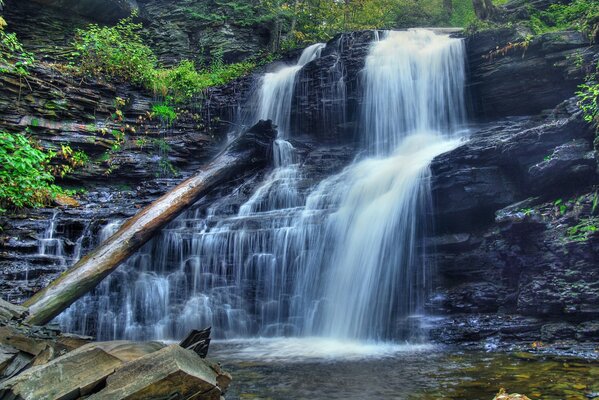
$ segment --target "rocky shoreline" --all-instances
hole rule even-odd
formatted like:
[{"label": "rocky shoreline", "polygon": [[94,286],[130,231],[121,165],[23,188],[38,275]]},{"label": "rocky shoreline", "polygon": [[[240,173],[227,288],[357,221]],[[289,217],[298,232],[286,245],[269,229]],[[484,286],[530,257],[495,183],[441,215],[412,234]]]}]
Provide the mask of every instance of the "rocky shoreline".
[{"label": "rocky shoreline", "polygon": [[211,400],[222,400],[232,376],[222,369],[218,363],[203,358],[184,343],[168,345],[161,342],[134,342],[130,341],[94,342],[93,338],[62,333],[57,329],[50,326],[31,326],[22,321],[27,315],[27,309],[0,300],[0,398],[53,399],[108,399],[125,398],[132,399],[159,398]]}]

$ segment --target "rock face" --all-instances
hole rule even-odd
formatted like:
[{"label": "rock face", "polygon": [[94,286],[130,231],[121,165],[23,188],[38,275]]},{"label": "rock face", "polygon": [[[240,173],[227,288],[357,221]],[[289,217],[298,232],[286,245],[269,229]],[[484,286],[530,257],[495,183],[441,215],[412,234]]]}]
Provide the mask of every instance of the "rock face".
[{"label": "rock face", "polygon": [[589,39],[579,32],[571,31],[544,34],[533,38],[530,31],[521,28],[487,31],[467,37],[468,61],[470,73],[469,84],[474,112],[478,118],[489,119],[505,116],[530,115],[537,114],[544,110],[551,109],[574,93],[587,72],[585,65],[592,65],[597,56],[599,45],[590,46]]},{"label": "rock face", "polygon": [[[475,130],[470,142],[436,159],[432,166],[436,216],[439,236],[430,242],[434,259],[438,266],[439,291],[431,306],[440,314],[454,316],[444,322],[442,328],[433,331],[433,337],[443,341],[474,341],[495,338],[510,340],[549,340],[582,338],[587,327],[583,322],[599,317],[599,292],[596,283],[599,272],[597,268],[598,244],[595,234],[595,186],[598,182],[596,152],[592,150],[593,132],[582,120],[573,98],[559,106],[550,116],[540,119],[509,119],[488,124]],[[571,321],[569,329],[558,329],[550,325],[554,319]]]},{"label": "rock face", "polygon": [[129,15],[138,8],[137,4],[135,0],[85,0],[81,1],[77,0],[33,0],[38,4],[51,7],[62,10],[67,10],[74,14],[83,16],[105,22],[114,22]]},{"label": "rock face", "polygon": [[270,40],[270,32],[268,27],[258,22],[258,16],[245,10],[238,10],[220,2],[212,1],[191,2],[186,0],[178,0],[166,2],[162,0],[40,0],[32,1],[6,0],[4,15],[11,30],[16,32],[18,36],[27,47],[35,51],[38,59],[55,60],[64,61],[68,43],[72,40],[76,29],[91,23],[115,24],[119,19],[129,16],[135,9],[144,25],[144,32],[151,46],[162,63],[169,65],[174,64],[183,59],[195,60],[198,64],[208,62],[216,56],[221,56],[225,62],[235,62],[259,54],[267,48]]}]

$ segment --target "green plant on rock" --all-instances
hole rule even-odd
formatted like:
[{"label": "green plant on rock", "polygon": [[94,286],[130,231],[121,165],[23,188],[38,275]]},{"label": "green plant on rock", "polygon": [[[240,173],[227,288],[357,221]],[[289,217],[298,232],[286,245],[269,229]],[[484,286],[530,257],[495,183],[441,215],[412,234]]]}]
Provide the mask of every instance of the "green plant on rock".
[{"label": "green plant on rock", "polygon": [[126,81],[148,89],[161,96],[169,103],[180,103],[210,87],[224,84],[248,73],[257,66],[256,62],[247,61],[228,65],[222,61],[222,53],[216,53],[212,65],[209,69],[199,71],[193,61],[184,60],[174,67],[162,68],[158,65],[157,58],[149,47],[145,44],[141,35],[142,24],[134,22],[134,15],[119,21],[114,27],[100,26],[93,23],[84,29],[79,29],[72,45],[74,49],[71,55],[83,74],[104,79]]},{"label": "green plant on rock", "polygon": [[599,62],[594,71],[586,77],[586,81],[578,87],[578,91],[576,93],[578,97],[578,107],[582,110],[584,119],[586,122],[594,124],[597,127],[599,127],[599,81],[598,83],[599,75]]},{"label": "green plant on rock", "polygon": [[209,69],[203,70],[198,70],[194,62],[189,60],[183,60],[177,66],[170,68],[156,69],[151,80],[151,88],[155,94],[161,95],[168,103],[181,103],[204,91],[208,88],[225,84],[236,78],[246,75],[256,68],[257,63],[250,61],[246,61],[227,65],[220,62],[212,65]]},{"label": "green plant on rock", "polygon": [[6,23],[4,19],[0,15],[0,73],[13,72],[17,73],[20,76],[25,76],[29,74],[29,68],[34,64],[35,59],[32,53],[26,51],[21,43],[18,39],[15,33],[9,33],[5,31]]},{"label": "green plant on rock", "polygon": [[81,71],[86,74],[96,77],[103,77],[107,79],[117,79],[134,83],[142,86],[147,85],[150,81],[157,62],[155,55],[149,47],[143,43],[140,32],[143,24],[133,22],[133,16],[120,20],[114,27],[102,26],[95,24],[88,25],[85,29],[78,29],[72,45],[74,49],[71,55],[77,62]]},{"label": "green plant on rock", "polygon": [[566,233],[567,237],[571,240],[576,241],[584,241],[588,240],[590,236],[599,230],[599,219],[595,217],[582,218],[578,224],[569,228]]},{"label": "green plant on rock", "polygon": [[591,23],[599,16],[599,3],[595,0],[575,0],[570,2],[558,3],[550,5],[546,10],[536,11],[531,14],[530,23],[531,28],[535,34],[540,34],[549,32],[575,29],[581,31],[589,31]]},{"label": "green plant on rock", "polygon": [[0,164],[2,168],[0,172],[0,212],[5,212],[7,208],[40,207],[48,204],[59,194],[64,192],[61,188],[53,184],[54,180],[50,163],[56,153],[49,151],[45,151],[36,143],[22,134],[16,134],[0,131]]},{"label": "green plant on rock", "polygon": [[172,107],[164,103],[160,104],[153,104],[152,109],[153,114],[163,120],[166,124],[170,126],[177,117],[177,113],[175,111]]},{"label": "green plant on rock", "polygon": [[561,215],[564,215],[566,212],[568,208],[566,203],[561,198],[556,200],[555,200],[553,204],[558,210]]}]

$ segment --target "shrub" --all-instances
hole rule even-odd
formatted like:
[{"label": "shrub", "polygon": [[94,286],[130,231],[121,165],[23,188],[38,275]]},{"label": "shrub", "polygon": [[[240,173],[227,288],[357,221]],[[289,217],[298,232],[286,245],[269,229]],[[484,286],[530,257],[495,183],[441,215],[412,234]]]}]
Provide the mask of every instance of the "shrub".
[{"label": "shrub", "polygon": [[599,63],[595,66],[595,71],[587,76],[586,82],[580,85],[579,89],[576,93],[579,99],[578,104],[583,113],[583,116],[586,122],[594,124],[599,132]]},{"label": "shrub", "polygon": [[177,115],[173,108],[166,104],[153,104],[152,109],[153,113],[164,121],[169,125],[177,118]]},{"label": "shrub", "polygon": [[44,152],[31,140],[21,134],[13,134],[0,131],[0,163],[3,167],[0,171],[0,211],[4,212],[5,208],[38,207],[48,204],[57,194],[62,193],[62,189],[53,184],[54,178],[49,164],[54,154],[50,152]]},{"label": "shrub", "polygon": [[599,3],[595,0],[575,0],[568,4],[553,4],[546,10],[533,13],[530,18],[531,27],[535,34],[541,34],[547,32],[572,29],[583,31],[590,29],[590,24],[599,14]]},{"label": "shrub", "polygon": [[16,72],[19,76],[24,76],[28,74],[28,68],[34,64],[35,60],[32,54],[26,51],[18,39],[15,33],[9,33],[4,30],[6,23],[4,19],[0,16],[0,73],[11,71]]},{"label": "shrub", "polygon": [[217,57],[211,68],[206,70],[198,71],[193,61],[183,60],[177,66],[169,68],[159,68],[157,62],[157,58],[149,47],[145,45],[140,34],[142,25],[133,22],[133,17],[129,17],[120,21],[115,27],[101,27],[95,24],[91,24],[85,29],[79,29],[73,44],[74,50],[71,55],[77,62],[82,73],[99,78],[128,81],[151,90],[156,94],[161,94],[167,103],[180,103],[210,87],[224,84],[251,71],[257,64],[253,62],[244,62],[227,65],[223,64],[222,59]]},{"label": "shrub", "polygon": [[151,88],[156,94],[161,94],[167,102],[180,103],[211,87],[222,85],[232,80],[250,73],[258,64],[254,62],[248,61],[228,65],[220,63],[216,63],[209,69],[198,71],[193,61],[185,60],[173,68],[157,69],[154,74],[151,80]]},{"label": "shrub", "polygon": [[73,44],[75,50],[72,54],[78,61],[79,67],[82,72],[98,77],[104,77],[108,79],[119,79],[143,86],[148,84],[152,78],[156,63],[156,58],[151,49],[143,43],[140,33],[142,24],[134,23],[131,16],[118,22],[116,26],[109,27],[92,24],[85,29],[78,29]]}]

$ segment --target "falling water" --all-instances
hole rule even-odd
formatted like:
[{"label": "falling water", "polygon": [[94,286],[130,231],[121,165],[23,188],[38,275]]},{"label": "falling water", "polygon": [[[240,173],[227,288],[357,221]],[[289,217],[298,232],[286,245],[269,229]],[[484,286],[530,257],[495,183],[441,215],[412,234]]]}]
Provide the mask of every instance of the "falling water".
[{"label": "falling water", "polygon": [[366,149],[371,156],[349,167],[342,182],[326,189],[342,193],[339,208],[329,219],[329,244],[334,248],[324,286],[325,299],[320,333],[334,337],[384,339],[403,337],[413,338],[414,328],[410,318],[421,312],[427,293],[427,268],[422,254],[427,210],[431,204],[428,166],[434,157],[456,146],[455,131],[464,121],[464,106],[462,94],[464,81],[462,42],[424,30],[387,32],[385,38],[373,44],[364,69],[365,90],[362,131]]},{"label": "falling water", "polygon": [[208,208],[198,207],[183,214],[108,278],[92,294],[75,303],[59,319],[64,329],[95,334],[101,339],[126,338],[136,339],[179,338],[191,329],[210,325],[218,338],[239,338],[257,336],[322,336],[340,339],[413,339],[418,332],[413,321],[422,311],[428,288],[427,266],[424,262],[422,241],[426,223],[426,209],[430,206],[429,165],[433,158],[457,145],[458,128],[464,121],[463,89],[464,81],[464,52],[462,41],[423,30],[385,33],[381,39],[373,43],[363,73],[364,94],[360,132],[363,142],[363,155],[341,173],[329,177],[310,189],[301,173],[301,161],[288,140],[295,134],[289,118],[296,76],[304,64],[317,57],[324,45],[315,45],[305,50],[297,64],[263,76],[257,118],[271,118],[279,127],[274,170],[263,179],[236,215],[231,215],[230,207],[244,187],[212,203]]}]

